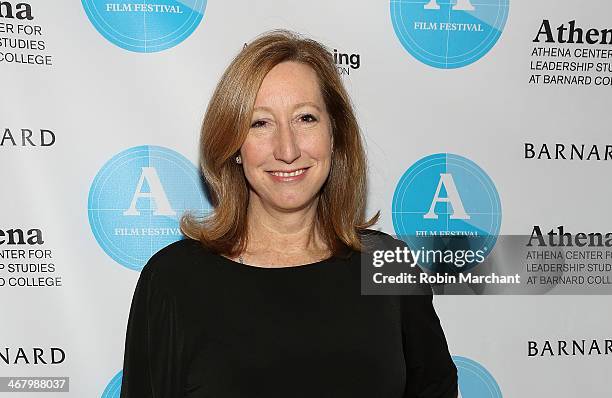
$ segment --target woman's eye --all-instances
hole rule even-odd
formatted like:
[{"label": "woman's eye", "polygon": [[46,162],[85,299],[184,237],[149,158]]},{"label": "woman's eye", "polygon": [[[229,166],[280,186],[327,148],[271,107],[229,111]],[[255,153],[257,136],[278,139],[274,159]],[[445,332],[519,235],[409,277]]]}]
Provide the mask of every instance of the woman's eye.
[{"label": "woman's eye", "polygon": [[256,128],[261,127],[265,125],[265,121],[261,120],[259,120],[254,122],[253,122],[251,126],[252,128]]},{"label": "woman's eye", "polygon": [[301,121],[308,122],[308,123],[313,122],[317,120],[312,114],[305,114],[307,115],[302,115],[300,118]]}]

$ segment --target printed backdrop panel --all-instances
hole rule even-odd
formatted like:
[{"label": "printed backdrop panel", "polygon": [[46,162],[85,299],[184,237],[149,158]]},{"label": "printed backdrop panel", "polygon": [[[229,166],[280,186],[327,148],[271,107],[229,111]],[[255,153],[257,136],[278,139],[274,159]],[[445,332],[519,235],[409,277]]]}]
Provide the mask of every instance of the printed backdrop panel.
[{"label": "printed backdrop panel", "polygon": [[[612,90],[612,5],[609,1],[425,0],[289,2],[285,1],[151,0],[85,0],[79,1],[0,0],[0,165],[3,186],[0,214],[0,377],[8,377],[0,391],[19,391],[22,397],[38,397],[33,391],[52,390],[51,396],[118,398],[128,310],[140,269],[153,253],[181,237],[177,222],[184,210],[212,211],[197,174],[199,126],[211,94],[229,60],[257,35],[274,27],[295,30],[326,44],[351,95],[365,140],[369,163],[368,212],[382,211],[380,230],[397,235],[481,232],[490,236],[485,252],[494,259],[504,258],[500,236],[532,237],[552,254],[552,238],[567,234],[610,233],[612,224],[609,176],[612,154],[610,98]],[[458,371],[462,398],[611,396],[612,296],[585,294],[559,294],[560,284],[573,282],[554,281],[538,295],[439,295],[434,300]],[[591,285],[612,285],[612,261],[603,259]],[[22,377],[39,378],[31,384],[20,384]],[[517,268],[527,259],[516,258]]]}]

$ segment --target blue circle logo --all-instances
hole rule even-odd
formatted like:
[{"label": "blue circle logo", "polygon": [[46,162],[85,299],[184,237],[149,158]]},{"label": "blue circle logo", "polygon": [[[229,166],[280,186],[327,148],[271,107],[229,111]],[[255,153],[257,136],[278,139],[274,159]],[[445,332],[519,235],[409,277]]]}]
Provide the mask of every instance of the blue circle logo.
[{"label": "blue circle logo", "polygon": [[108,384],[101,396],[101,398],[120,398],[121,391],[122,375],[123,371],[119,371],[111,380]]},{"label": "blue circle logo", "polygon": [[452,358],[457,368],[459,388],[460,393],[459,398],[503,398],[500,388],[493,376],[481,365],[477,362],[468,358],[460,356],[453,356]]},{"label": "blue circle logo", "polygon": [[203,184],[197,169],[192,163],[180,154],[172,150],[156,146],[139,146],[122,151],[107,162],[96,175],[90,188],[88,202],[88,217],[93,234],[104,251],[118,263],[128,268],[139,271],[153,254],[162,248],[182,238],[179,226],[179,219],[186,210],[194,211],[199,216],[211,211],[211,207],[205,195]]},{"label": "blue circle logo", "polygon": [[[397,237],[405,241],[413,250],[450,250],[454,252],[469,250],[475,253],[479,252],[483,260],[489,253],[495,244],[501,225],[501,202],[493,181],[481,168],[469,159],[455,154],[439,153],[422,158],[415,163],[404,173],[395,189],[392,206],[392,221]],[[448,261],[432,255],[432,260],[416,260],[421,265],[434,271],[458,271],[472,268],[482,261],[472,261],[468,264],[453,262],[450,266]]]},{"label": "blue circle logo", "polygon": [[430,66],[445,69],[450,69],[463,67],[476,61],[485,55],[495,44],[501,35],[506,22],[509,10],[509,0],[418,0],[414,1],[398,0],[390,0],[390,6],[391,18],[394,30],[403,47],[418,60]]},{"label": "blue circle logo", "polygon": [[201,21],[207,4],[207,0],[150,0],[143,2],[137,2],[122,0],[116,0],[112,2],[105,0],[82,0],[83,7],[89,19],[99,33],[112,43],[122,48],[130,51],[148,53],[161,51],[175,46],[183,41],[197,28]]}]

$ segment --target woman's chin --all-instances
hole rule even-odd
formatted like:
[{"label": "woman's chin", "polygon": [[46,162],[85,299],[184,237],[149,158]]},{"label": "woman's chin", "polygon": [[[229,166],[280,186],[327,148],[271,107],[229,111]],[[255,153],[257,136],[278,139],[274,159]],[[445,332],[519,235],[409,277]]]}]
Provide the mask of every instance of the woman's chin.
[{"label": "woman's chin", "polygon": [[270,192],[265,192],[268,194],[258,195],[253,189],[251,192],[251,200],[256,200],[264,208],[268,208],[283,212],[290,212],[299,211],[307,208],[310,206],[315,205],[318,197],[318,195],[310,195],[303,191],[299,192],[275,192],[274,194],[270,194]]},{"label": "woman's chin", "polygon": [[271,203],[272,207],[273,207],[280,211],[289,212],[297,211],[302,210],[306,208],[314,202],[314,198],[309,199],[301,198],[295,198],[293,199],[287,199],[275,201]]}]

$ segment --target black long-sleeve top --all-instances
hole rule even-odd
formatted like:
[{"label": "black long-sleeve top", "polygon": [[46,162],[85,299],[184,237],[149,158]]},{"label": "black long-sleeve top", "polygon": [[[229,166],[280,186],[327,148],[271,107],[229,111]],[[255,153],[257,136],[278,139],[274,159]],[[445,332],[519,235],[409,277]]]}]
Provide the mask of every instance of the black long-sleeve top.
[{"label": "black long-sleeve top", "polygon": [[[453,398],[457,396],[457,370],[451,359],[441,326],[432,304],[432,295],[366,296],[360,294],[359,252],[353,252],[349,259],[337,257],[302,266],[267,268],[244,265],[208,251],[196,240],[185,239],[170,245],[156,253],[144,267],[138,279],[130,309],[125,346],[121,398],[181,398],[310,397]],[[383,233],[384,239],[398,241]]]}]

